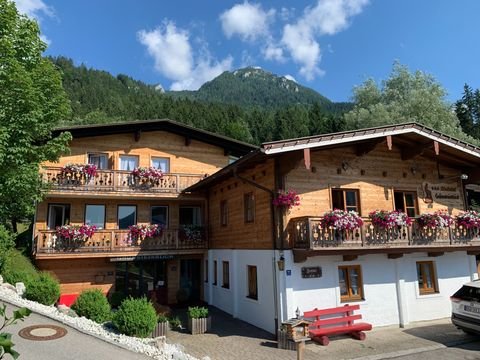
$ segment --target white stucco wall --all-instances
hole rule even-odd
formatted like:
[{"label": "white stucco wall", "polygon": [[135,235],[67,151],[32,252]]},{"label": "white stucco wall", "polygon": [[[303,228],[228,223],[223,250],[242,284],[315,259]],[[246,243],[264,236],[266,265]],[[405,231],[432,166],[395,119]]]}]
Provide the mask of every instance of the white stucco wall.
[{"label": "white stucco wall", "polygon": [[[276,332],[275,331],[274,279],[273,264],[273,251],[269,250],[209,250],[208,258],[209,260],[209,282],[205,284],[205,293],[210,295],[208,297],[209,304],[215,306],[239,319],[243,320],[272,333]],[[248,293],[247,270],[247,265],[253,265],[257,267],[258,300],[247,298]],[[222,288],[223,280],[222,261],[229,261],[230,275],[230,288],[226,289]],[[217,263],[218,278],[217,285],[213,285],[214,276],[213,271],[213,266],[215,259]]]},{"label": "white stucco wall", "polygon": [[[463,252],[447,253],[438,257],[428,257],[426,253],[409,254],[399,259],[388,259],[385,254],[359,256],[356,260],[344,262],[342,256],[320,256],[309,258],[303,263],[294,263],[292,251],[286,251],[284,255],[286,262],[285,271],[279,275],[283,278],[278,283],[285,284],[282,319],[294,317],[297,306],[302,312],[318,308],[325,308],[341,306],[345,304],[340,302],[338,266],[343,265],[360,265],[363,279],[364,300],[354,303],[360,305],[360,311],[365,321],[377,326],[400,324],[406,324],[413,321],[442,318],[450,316],[451,306],[449,298],[463,283],[470,281],[472,275],[472,257]],[[423,260],[434,261],[437,273],[439,293],[431,295],[419,295],[416,267],[416,261]],[[320,266],[322,270],[322,278],[302,279],[301,268],[305,266]],[[289,277],[287,270],[292,270]]]}]

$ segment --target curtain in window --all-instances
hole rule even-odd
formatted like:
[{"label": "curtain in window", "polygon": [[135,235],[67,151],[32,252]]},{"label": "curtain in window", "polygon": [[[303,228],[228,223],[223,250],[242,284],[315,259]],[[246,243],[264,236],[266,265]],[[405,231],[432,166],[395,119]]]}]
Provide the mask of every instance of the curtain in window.
[{"label": "curtain in window", "polygon": [[120,156],[120,168],[121,170],[130,171],[134,170],[138,165],[137,163],[138,159],[137,157],[131,156]]}]

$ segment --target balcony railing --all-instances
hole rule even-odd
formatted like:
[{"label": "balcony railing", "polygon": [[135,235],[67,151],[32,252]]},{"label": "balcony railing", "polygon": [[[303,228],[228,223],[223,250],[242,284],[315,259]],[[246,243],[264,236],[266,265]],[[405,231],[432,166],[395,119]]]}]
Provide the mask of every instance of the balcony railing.
[{"label": "balcony railing", "polygon": [[289,231],[290,238],[293,242],[293,247],[297,249],[308,249],[315,250],[333,248],[379,248],[402,247],[442,247],[475,245],[480,247],[480,233],[478,229],[458,228],[454,225],[446,228],[423,228],[415,222],[410,226],[400,226],[386,229],[373,226],[368,218],[364,220],[363,226],[354,230],[340,230],[329,228],[321,228],[321,217],[302,217],[292,219]]},{"label": "balcony railing", "polygon": [[84,242],[79,243],[75,241],[64,239],[57,235],[56,230],[42,230],[38,231],[35,241],[36,254],[55,254],[100,253],[137,252],[142,251],[203,249],[207,249],[207,237],[204,227],[198,227],[193,231],[186,231],[182,229],[167,229],[163,230],[162,234],[153,238],[139,239],[132,238],[128,230],[97,230],[93,236]]},{"label": "balcony railing", "polygon": [[64,174],[61,167],[44,167],[41,172],[43,181],[50,186],[50,190],[57,191],[112,192],[158,193],[178,193],[203,179],[205,175],[195,174],[183,174],[165,173],[162,178],[152,181],[145,180],[134,177],[129,171],[117,170],[97,170],[96,176],[90,177],[84,173],[70,174]]}]

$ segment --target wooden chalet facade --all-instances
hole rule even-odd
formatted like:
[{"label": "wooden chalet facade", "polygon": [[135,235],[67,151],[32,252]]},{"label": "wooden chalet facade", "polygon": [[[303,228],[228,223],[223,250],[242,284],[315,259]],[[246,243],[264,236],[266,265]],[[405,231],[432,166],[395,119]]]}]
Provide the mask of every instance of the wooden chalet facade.
[{"label": "wooden chalet facade", "polygon": [[[302,313],[313,309],[335,307],[352,302],[359,303],[365,320],[376,325],[406,324],[410,322],[450,316],[450,296],[465,282],[477,277],[476,255],[480,254],[480,235],[477,230],[451,225],[440,228],[421,227],[415,219],[424,214],[442,210],[453,216],[462,212],[466,203],[465,187],[479,182],[480,149],[417,124],[412,123],[267,143],[234,163],[187,189],[188,193],[204,194],[208,197],[209,245],[204,288],[205,299],[210,303],[244,320],[274,333],[279,323],[294,317],[297,307]],[[356,211],[363,220],[363,225],[351,231],[341,231],[321,224],[323,215],[334,209]],[[386,229],[372,224],[368,214],[376,210],[402,211],[414,219],[413,224]],[[272,204],[279,190],[296,190],[301,204],[288,210]]]},{"label": "wooden chalet facade", "polygon": [[[73,298],[83,290],[92,287],[101,289],[106,293],[119,292],[135,296],[156,294],[157,300],[165,305],[181,301],[198,301],[204,298],[201,275],[203,271],[203,259],[208,247],[207,214],[207,198],[201,194],[183,194],[183,190],[224,167],[230,162],[254,149],[253,146],[167,120],[157,120],[105,125],[81,126],[57,130],[71,132],[73,137],[70,147],[70,154],[61,157],[58,163],[45,163],[41,169],[41,176],[49,188],[46,199],[37,206],[34,233],[34,250],[36,263],[40,269],[50,271],[60,280],[63,298]],[[60,225],[93,225],[97,228],[92,237],[80,246],[72,246],[55,231]],[[132,238],[128,226],[157,224],[162,230],[153,238]],[[152,181],[134,177],[131,172],[137,167],[158,168],[164,175]],[[95,164],[97,169],[94,176],[79,172],[70,173],[65,171],[67,164]]]}]

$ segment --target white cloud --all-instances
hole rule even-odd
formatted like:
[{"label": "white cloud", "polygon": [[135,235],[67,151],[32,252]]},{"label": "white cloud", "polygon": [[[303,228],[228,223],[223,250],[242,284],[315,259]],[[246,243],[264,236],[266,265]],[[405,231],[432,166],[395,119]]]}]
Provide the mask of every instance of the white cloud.
[{"label": "white cloud", "polygon": [[53,9],[45,4],[42,0],[15,0],[16,5],[17,9],[20,13],[28,16],[35,19],[40,20],[42,16],[54,17],[54,13]]},{"label": "white cloud", "polygon": [[368,3],[368,0],[318,0],[316,6],[306,8],[302,17],[292,24],[286,24],[283,29],[282,44],[290,54],[293,60],[300,65],[300,74],[308,80],[312,80],[316,76],[325,73],[318,67],[321,60],[321,47],[316,37],[323,35],[333,35],[347,28],[351,17],[359,14]]},{"label": "white cloud", "polygon": [[[14,0],[17,9],[19,13],[27,16],[31,18],[36,19],[39,24],[44,17],[54,17],[55,15],[53,8],[47,5],[41,0]],[[47,44],[48,47],[51,43],[51,41],[45,34],[41,34],[40,39]]]},{"label": "white cloud", "polygon": [[271,60],[281,62],[285,62],[284,51],[282,47],[275,44],[272,41],[268,43],[267,44],[262,50],[263,55],[266,60]]},{"label": "white cloud", "polygon": [[245,1],[244,3],[235,5],[221,14],[220,17],[224,34],[229,38],[237,34],[243,41],[252,41],[260,37],[267,36],[269,32],[269,25],[275,14],[275,10],[272,9],[267,11],[263,10],[260,4],[255,4]]},{"label": "white cloud", "polygon": [[152,31],[142,30],[138,32],[138,38],[141,44],[145,46],[149,55],[154,59],[154,66],[156,71],[172,81],[171,90],[196,90],[205,82],[210,80],[232,67],[233,58],[230,55],[221,61],[214,60],[208,51],[207,44],[203,43],[199,53],[195,54],[190,43],[190,36],[187,30],[177,28],[173,22],[169,21],[165,21],[161,26]]}]

